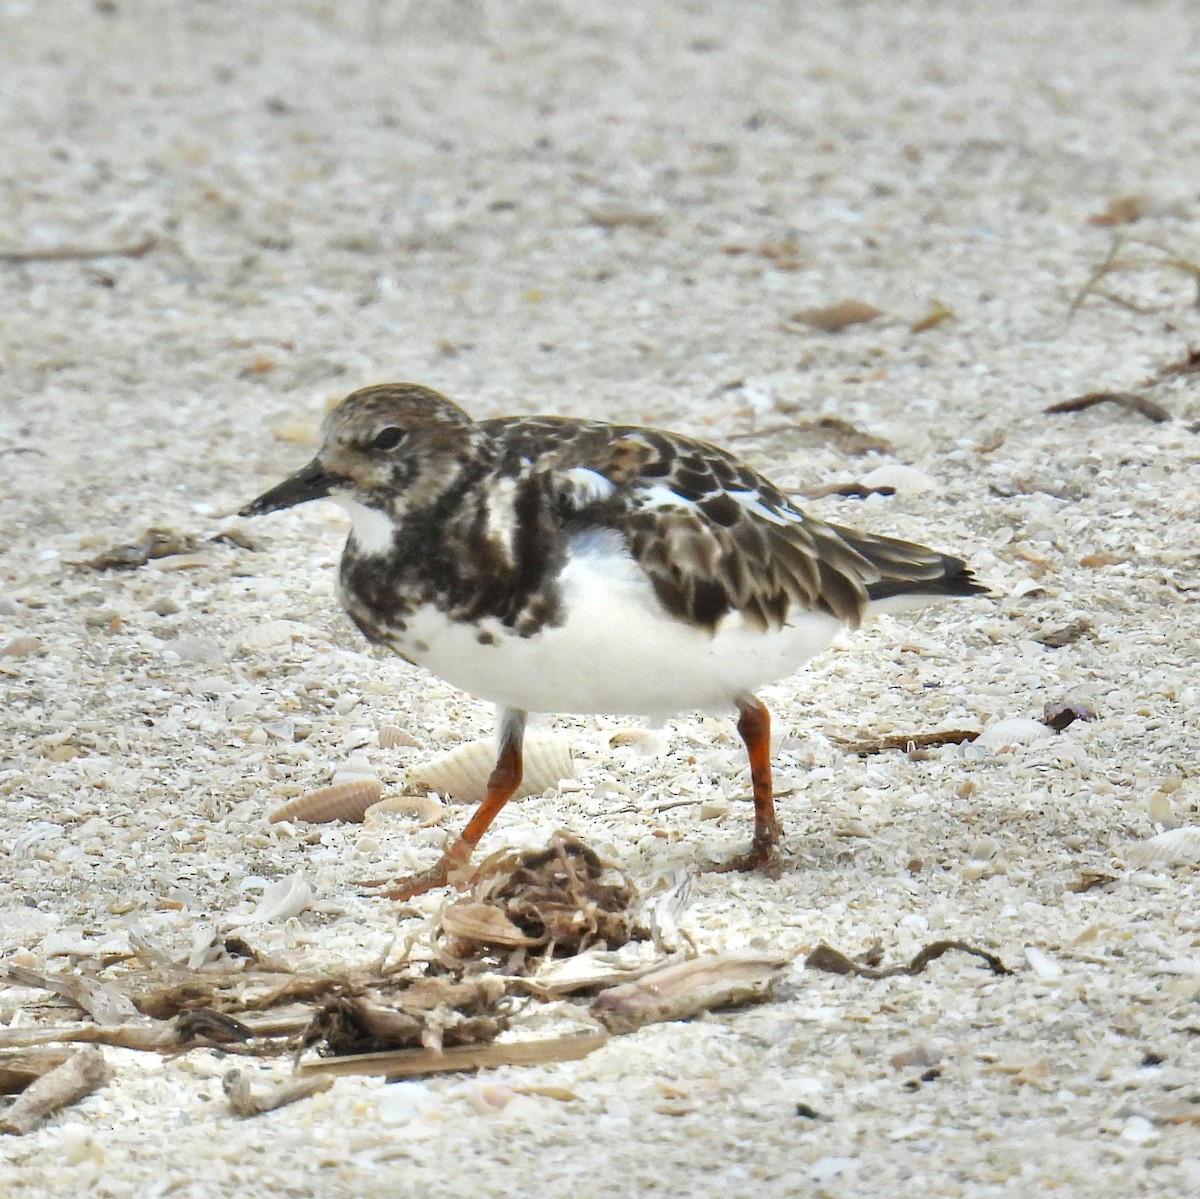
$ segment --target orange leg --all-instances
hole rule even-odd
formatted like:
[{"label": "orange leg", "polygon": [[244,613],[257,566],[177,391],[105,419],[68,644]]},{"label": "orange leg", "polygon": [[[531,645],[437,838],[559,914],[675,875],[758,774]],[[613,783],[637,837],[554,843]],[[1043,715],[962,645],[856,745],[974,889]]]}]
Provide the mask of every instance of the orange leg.
[{"label": "orange leg", "polygon": [[780,869],[775,849],[782,832],[774,807],[770,753],[770,715],[765,705],[754,696],[744,696],[738,703],[739,712],[738,731],[747,749],[750,764],[755,815],[754,835],[749,852],[718,869],[744,871],[760,869],[772,877],[777,876]]},{"label": "orange leg", "polygon": [[496,764],[489,778],[485,795],[459,837],[449,845],[435,864],[426,870],[404,878],[363,882],[362,886],[388,888],[381,893],[392,900],[404,900],[452,882],[460,882],[474,849],[497,815],[519,787],[523,774],[522,750],[525,716],[522,712],[505,711],[501,723],[500,748]]}]

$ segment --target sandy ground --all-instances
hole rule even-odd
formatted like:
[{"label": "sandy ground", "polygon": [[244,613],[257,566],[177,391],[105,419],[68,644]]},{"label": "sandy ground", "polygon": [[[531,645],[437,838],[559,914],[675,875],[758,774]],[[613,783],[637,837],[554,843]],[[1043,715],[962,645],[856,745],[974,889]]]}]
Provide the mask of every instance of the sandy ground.
[{"label": "sandy ground", "polygon": [[[27,1137],[0,1139],[0,1190],[6,1194],[287,1195],[1185,1195],[1200,1175],[1198,838],[1176,833],[1175,865],[1143,843],[1172,826],[1200,826],[1195,747],[1200,402],[1193,373],[1162,373],[1200,342],[1195,261],[1200,53],[1191,3],[991,4],[413,2],[4,3],[0,8],[2,164],[0,311],[0,947],[12,962],[57,970],[126,948],[131,926],[185,951],[206,926],[246,915],[267,883],[301,870],[316,894],[309,911],[244,934],[298,964],[363,963],[423,923],[439,896],[404,909],[359,895],[351,880],[428,863],[461,807],[440,828],[268,825],[270,808],[363,758],[394,795],[411,765],[490,730],[490,710],[398,661],[367,653],[331,598],[344,524],[326,504],[246,525],[261,551],[206,543],[192,568],[94,572],[77,564],[158,524],[202,539],[239,522],[228,514],[305,458],[325,404],[362,383],[408,377],[443,389],[477,414],[547,411],[658,423],[733,444],[783,484],[811,488],[906,464],[896,496],[814,501],[820,514],[962,552],[998,594],[877,623],[770,691],[788,856],[781,879],[700,874],[680,922],[701,949],[779,947],[798,961],[774,1003],[620,1037],[581,1062],[498,1072],[501,1085],[553,1084],[576,1097],[522,1094],[482,1115],[470,1079],[438,1078],[399,1089],[365,1078],[255,1120],[234,1118],[220,1090],[227,1060],[203,1051],[172,1061],[113,1050],[113,1082]],[[549,721],[575,742],[578,782],[506,810],[487,844],[539,844],[559,825],[585,836],[643,882],[734,852],[751,827],[743,756],[728,723],[684,716],[666,727],[662,753],[611,746],[616,720]],[[802,955],[823,940],[856,954],[878,937],[889,962],[947,936],[998,952],[1014,973],[996,978],[972,958],[947,956],[920,976],[874,981],[805,972]],[[837,740],[1013,720],[1026,723],[970,746],[856,757]],[[1046,405],[1102,389],[1153,399],[1172,417],[1160,423],[1114,404],[1052,417]],[[826,333],[790,318],[849,297],[883,310],[872,323]],[[1113,273],[1068,315],[1116,232],[1151,241],[1120,252],[1147,265]],[[1027,719],[1064,700],[1091,706],[1097,719],[1034,739]],[[39,993],[0,982],[0,1023],[30,1024]],[[1137,224],[1104,227],[1088,220],[1129,195]],[[18,256],[63,248],[146,252],[68,260]],[[885,448],[866,452],[819,419],[837,416]],[[382,724],[405,728],[416,745],[380,750]],[[914,331],[936,301],[952,315]]]}]

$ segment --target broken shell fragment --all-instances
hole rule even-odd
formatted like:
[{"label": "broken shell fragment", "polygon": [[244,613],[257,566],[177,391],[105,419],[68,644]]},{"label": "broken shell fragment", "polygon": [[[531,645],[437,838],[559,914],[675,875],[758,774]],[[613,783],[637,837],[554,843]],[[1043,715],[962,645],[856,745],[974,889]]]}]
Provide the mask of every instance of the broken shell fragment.
[{"label": "broken shell fragment", "polygon": [[[423,785],[461,802],[478,802],[485,796],[488,779],[496,764],[497,752],[493,741],[483,739],[468,742],[409,769],[406,780],[409,786]],[[569,743],[566,738],[556,734],[536,734],[526,738],[523,751],[523,779],[515,797],[520,798],[541,793],[558,784],[562,779],[574,777],[574,766]]]},{"label": "broken shell fragment", "polygon": [[1026,717],[1017,717],[994,722],[986,726],[976,740],[977,744],[997,752],[1006,752],[1017,746],[1028,745],[1054,736],[1053,730],[1040,721]]},{"label": "broken shell fragment", "polygon": [[1137,867],[1146,867],[1156,864],[1172,865],[1176,864],[1200,865],[1200,827],[1188,826],[1170,829],[1130,846],[1124,855],[1127,862]]},{"label": "broken shell fragment", "polygon": [[400,747],[406,747],[415,748],[420,746],[421,742],[406,730],[398,726],[384,724],[378,728],[378,743],[381,749],[388,749]]},{"label": "broken shell fragment", "polygon": [[368,809],[379,803],[382,793],[382,783],[377,778],[359,778],[337,783],[305,793],[271,812],[268,822],[295,821],[313,823],[338,821],[361,823]]},{"label": "broken shell fragment", "polygon": [[371,805],[364,814],[364,824],[373,827],[381,823],[389,813],[397,812],[419,816],[419,827],[426,828],[440,824],[444,816],[444,804],[434,795],[424,794],[393,797]]}]

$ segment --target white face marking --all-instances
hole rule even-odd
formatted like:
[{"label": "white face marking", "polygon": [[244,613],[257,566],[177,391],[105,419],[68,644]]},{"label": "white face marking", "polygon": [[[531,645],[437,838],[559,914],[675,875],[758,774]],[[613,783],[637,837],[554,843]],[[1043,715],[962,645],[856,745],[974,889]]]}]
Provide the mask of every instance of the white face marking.
[{"label": "white face marking", "polygon": [[382,555],[391,551],[396,527],[391,517],[381,510],[364,505],[357,501],[344,496],[335,495],[330,497],[348,513],[352,522],[352,538],[359,552],[368,555]]}]

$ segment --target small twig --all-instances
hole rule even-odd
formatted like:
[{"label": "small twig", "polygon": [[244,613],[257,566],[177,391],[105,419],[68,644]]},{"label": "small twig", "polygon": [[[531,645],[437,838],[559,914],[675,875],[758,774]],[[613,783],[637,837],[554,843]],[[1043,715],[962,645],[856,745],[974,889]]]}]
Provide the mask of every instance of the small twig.
[{"label": "small twig", "polygon": [[227,1073],[222,1080],[222,1085],[234,1114],[243,1117],[251,1117],[271,1111],[328,1090],[334,1085],[335,1079],[328,1076],[285,1080],[257,1093],[252,1089],[249,1079],[244,1071],[235,1069]]},{"label": "small twig", "polygon": [[75,246],[63,246],[24,250],[0,251],[0,262],[11,264],[25,264],[45,262],[76,261],[87,261],[114,257],[139,258],[144,256],[157,246],[159,240],[153,236],[147,236],[138,242],[122,246],[90,248]]},{"label": "small twig", "polygon": [[856,741],[833,738],[846,752],[864,756],[897,749],[909,752],[948,745],[968,743],[978,738],[981,732],[977,729],[949,729],[918,733],[907,733],[885,734],[868,741]]},{"label": "small twig", "polygon": [[1089,393],[1053,404],[1043,409],[1044,414],[1058,414],[1082,411],[1101,403],[1111,403],[1144,416],[1148,419],[1157,423],[1169,422],[1173,417],[1162,405],[1134,393],[1102,392]]}]

